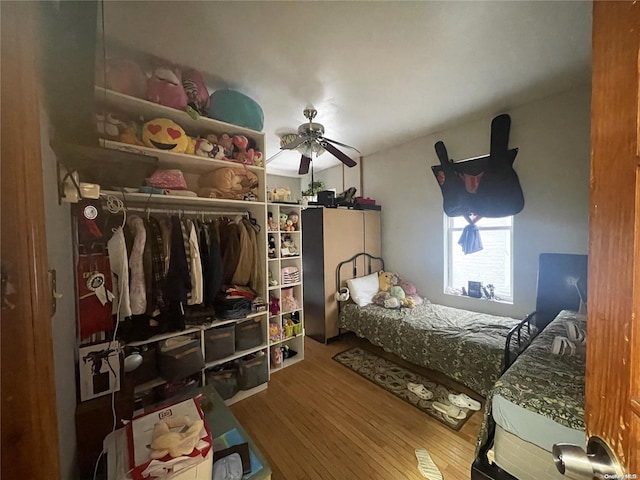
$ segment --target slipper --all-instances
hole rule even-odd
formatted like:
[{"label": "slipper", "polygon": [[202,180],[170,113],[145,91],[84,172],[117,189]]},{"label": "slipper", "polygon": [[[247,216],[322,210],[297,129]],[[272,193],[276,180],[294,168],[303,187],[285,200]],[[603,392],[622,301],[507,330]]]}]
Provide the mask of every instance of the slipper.
[{"label": "slipper", "polygon": [[432,405],[434,409],[438,411],[451,418],[461,420],[466,418],[466,413],[458,407],[454,405],[449,405],[437,402],[433,402]]},{"label": "slipper", "polygon": [[586,337],[586,333],[576,322],[572,321],[567,321],[566,324],[567,336],[570,341],[581,345],[585,344]]},{"label": "slipper", "polygon": [[462,393],[458,394],[448,394],[448,398],[451,403],[456,406],[462,408],[466,408],[472,410],[480,410],[481,406],[480,402],[477,401]]},{"label": "slipper", "polygon": [[424,449],[415,449],[415,454],[418,461],[418,469],[422,475],[430,480],[443,480],[443,477],[440,471],[431,458],[428,452]]},{"label": "slipper", "polygon": [[407,385],[407,389],[416,395],[420,398],[424,400],[429,400],[433,398],[433,393],[429,390],[422,384],[413,383],[409,382]]}]

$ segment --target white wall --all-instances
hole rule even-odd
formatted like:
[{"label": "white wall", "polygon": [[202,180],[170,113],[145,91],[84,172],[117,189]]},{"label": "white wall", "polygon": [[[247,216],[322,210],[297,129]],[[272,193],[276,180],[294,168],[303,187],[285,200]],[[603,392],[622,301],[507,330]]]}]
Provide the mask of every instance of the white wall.
[{"label": "white wall", "polygon": [[61,478],[66,479],[77,478],[75,415],[76,401],[76,379],[75,375],[76,365],[75,353],[76,349],[76,325],[74,267],[72,248],[70,204],[58,205],[56,171],[56,158],[49,145],[49,133],[50,125],[46,112],[41,111],[41,146],[42,152],[47,250],[49,269],[55,269],[57,273],[57,291],[63,295],[57,302],[57,310],[52,320],[52,338],[54,361],[61,473]]},{"label": "white wall", "polygon": [[439,163],[433,147],[437,140],[445,141],[451,159],[460,160],[488,153],[492,115],[471,120],[458,126],[442,131],[367,157],[363,161],[363,180],[366,195],[376,199],[382,206],[382,251],[388,268],[399,272],[414,282],[421,293],[435,303],[495,314],[522,317],[534,308],[538,255],[543,252],[574,253],[588,253],[588,208],[590,145],[590,87],[585,87],[528,104],[503,113],[509,113],[512,119],[510,147],[519,147],[519,152],[514,164],[524,192],[525,204],[523,211],[514,217],[514,305],[509,305],[444,294],[444,247],[442,195],[430,167]]},{"label": "white wall", "polygon": [[277,175],[267,174],[267,190],[278,188],[284,188],[289,187],[290,191],[291,191],[292,201],[299,201],[301,198],[301,183],[299,177],[289,177]]},{"label": "white wall", "polygon": [[[352,186],[357,188],[356,196],[361,196],[360,179],[360,159],[355,160],[359,163],[354,167],[348,168],[341,165],[335,166],[318,172],[314,172],[314,181],[323,181],[327,189],[335,189],[337,194],[339,194]],[[311,182],[311,173],[300,177],[302,190],[306,190]],[[328,152],[323,155],[330,155]]]}]

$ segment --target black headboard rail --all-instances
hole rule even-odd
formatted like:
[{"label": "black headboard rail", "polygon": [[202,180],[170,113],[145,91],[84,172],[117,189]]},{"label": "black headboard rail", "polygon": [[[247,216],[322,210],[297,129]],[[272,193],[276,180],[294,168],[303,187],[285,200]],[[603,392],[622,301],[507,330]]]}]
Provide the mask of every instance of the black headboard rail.
[{"label": "black headboard rail", "polygon": [[357,262],[358,258],[363,257],[365,258],[366,264],[367,275],[373,273],[372,266],[372,261],[375,260],[379,261],[381,266],[380,270],[384,270],[384,260],[380,257],[374,256],[365,252],[361,252],[348,259],[338,263],[336,270],[336,290],[338,290],[342,287],[341,280],[341,270],[344,264],[352,263],[352,271],[353,277],[351,278],[356,278],[358,275],[357,266]]}]

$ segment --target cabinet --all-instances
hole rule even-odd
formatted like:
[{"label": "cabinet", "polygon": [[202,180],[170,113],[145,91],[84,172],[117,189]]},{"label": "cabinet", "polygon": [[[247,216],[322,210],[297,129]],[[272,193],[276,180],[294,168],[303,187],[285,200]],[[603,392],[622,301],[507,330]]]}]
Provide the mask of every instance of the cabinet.
[{"label": "cabinet", "polygon": [[[272,373],[304,359],[304,323],[302,246],[303,238],[301,209],[299,205],[271,203],[267,205],[268,214],[268,248],[267,252],[268,262],[269,318],[271,366]],[[284,358],[278,363],[277,348],[281,351]]]},{"label": "cabinet", "polygon": [[[269,374],[268,312],[266,308],[261,311],[255,311],[242,318],[230,320],[212,319],[205,324],[156,336],[124,345],[125,351],[136,350],[148,355],[150,367],[139,373],[132,372],[136,380],[135,395],[140,401],[154,389],[167,383],[153,363],[168,341],[176,343],[183,339],[191,339],[187,351],[193,354],[195,345],[201,364],[189,379],[194,388],[209,383],[219,386],[221,375],[236,382],[235,388],[227,389],[226,402],[230,404],[266,388]],[[101,195],[111,195],[122,200],[128,210],[154,213],[165,212],[198,218],[207,216],[249,214],[261,227],[257,237],[259,257],[257,261],[264,280],[255,290],[260,297],[267,300],[267,233],[266,172],[263,166],[247,165],[247,169],[258,177],[259,186],[255,201],[206,198],[103,190]],[[264,133],[202,117],[195,119],[183,112],[96,86],[96,101],[106,109],[113,109],[149,120],[156,118],[168,118],[182,127],[189,136],[194,137],[215,134],[243,135],[252,139],[260,151],[264,153]],[[200,175],[222,167],[241,166],[237,163],[182,153],[178,153],[102,139],[100,144],[107,149],[121,150],[156,157],[160,169],[180,169],[184,176],[188,190],[197,191]],[[257,360],[257,368],[250,370],[249,360]],[[181,353],[174,357],[183,362],[186,357]]]},{"label": "cabinet", "polygon": [[[306,232],[303,242],[305,282],[303,291],[304,297],[304,309],[306,313],[306,334],[317,341],[326,342],[340,333],[337,324],[338,309],[334,295],[336,291],[336,267],[341,261],[346,260],[358,253],[365,252],[378,257],[381,251],[381,234],[380,211],[366,210],[355,210],[339,208],[308,208],[302,212],[302,221]],[[363,264],[358,272],[364,272]],[[347,274],[343,278],[350,278]]]}]

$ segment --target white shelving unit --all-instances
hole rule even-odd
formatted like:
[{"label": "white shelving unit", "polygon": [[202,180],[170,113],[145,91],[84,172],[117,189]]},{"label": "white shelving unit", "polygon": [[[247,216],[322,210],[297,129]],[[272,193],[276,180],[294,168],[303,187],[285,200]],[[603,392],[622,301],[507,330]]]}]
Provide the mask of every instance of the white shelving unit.
[{"label": "white shelving unit", "polygon": [[[249,212],[262,228],[258,237],[258,246],[261,253],[260,266],[267,273],[267,227],[266,174],[265,167],[245,166],[259,179],[259,190],[256,201],[246,201],[138,193],[128,193],[117,191],[105,191],[101,192],[124,199],[127,207],[162,209],[170,211],[192,210],[205,211],[210,210],[227,211],[231,214],[239,212]],[[105,108],[121,111],[148,121],[159,117],[171,119],[177,123],[192,137],[226,133],[230,135],[241,134],[253,139],[264,158],[265,144],[264,133],[203,117],[194,119],[186,113],[141,99],[132,97],[100,87],[95,87],[95,100]],[[242,165],[230,161],[211,159],[194,155],[168,152],[142,146],[136,146],[109,140],[101,140],[101,146],[110,149],[130,151],[159,158],[159,168],[176,168],[183,172],[189,190],[197,191],[198,176],[217,168]],[[252,354],[262,354],[269,358],[268,311],[251,313],[247,318],[234,320],[217,320],[208,324],[152,337],[146,340],[128,343],[125,347],[137,347],[153,344],[182,335],[196,335],[200,340],[203,358],[206,358],[205,332],[212,328],[233,324],[250,318],[260,321],[263,329],[263,342],[254,348],[238,351],[224,358],[206,363],[201,373],[201,384],[207,383],[207,370]],[[234,396],[225,401],[228,405],[267,388],[267,381],[252,388],[241,390]],[[135,392],[139,394],[166,383],[162,378],[156,378],[135,386]],[[267,281],[258,289],[257,294],[268,301]]]},{"label": "white shelving unit", "polygon": [[[269,340],[270,350],[277,348],[287,348],[291,351],[295,351],[296,355],[290,358],[284,359],[280,366],[273,365],[273,352],[270,356],[271,360],[270,369],[273,373],[304,359],[304,322],[303,299],[302,250],[302,236],[301,207],[296,204],[268,203],[267,208],[269,221],[268,225],[277,224],[277,230],[268,230],[268,247],[267,251],[269,283],[268,289],[270,298],[277,298],[280,306],[279,312],[275,315],[269,314],[269,324],[278,326],[284,335],[276,339],[272,336]],[[292,214],[297,215],[298,219],[296,229],[292,231],[286,231],[281,228],[280,216],[284,215],[288,217]],[[286,284],[282,274],[282,269],[288,267],[298,270],[299,280],[291,281]],[[288,311],[285,297],[292,294],[297,308]],[[289,322],[297,322],[290,326]]]}]

